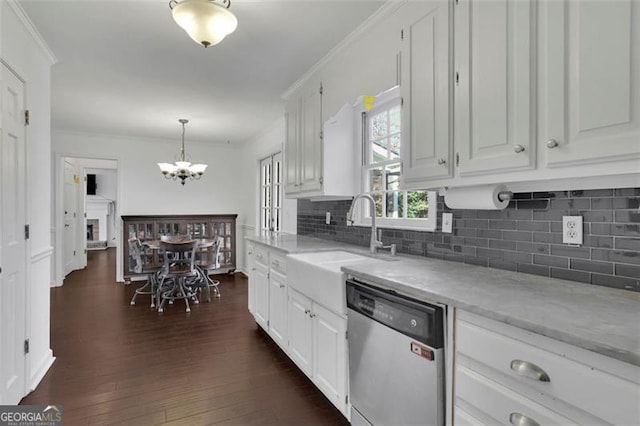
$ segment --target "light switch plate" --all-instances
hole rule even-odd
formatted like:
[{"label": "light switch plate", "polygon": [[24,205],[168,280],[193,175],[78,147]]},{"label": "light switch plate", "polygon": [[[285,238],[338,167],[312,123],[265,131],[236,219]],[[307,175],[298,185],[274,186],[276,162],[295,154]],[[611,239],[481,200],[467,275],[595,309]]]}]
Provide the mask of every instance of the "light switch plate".
[{"label": "light switch plate", "polygon": [[583,244],[583,216],[563,216],[563,243],[568,244],[580,245]]},{"label": "light switch plate", "polygon": [[452,233],[452,227],[453,217],[452,213],[443,213],[442,216],[442,232],[445,233]]},{"label": "light switch plate", "polygon": [[330,225],[331,221],[331,212],[327,211],[326,213],[325,222],[327,225]]}]

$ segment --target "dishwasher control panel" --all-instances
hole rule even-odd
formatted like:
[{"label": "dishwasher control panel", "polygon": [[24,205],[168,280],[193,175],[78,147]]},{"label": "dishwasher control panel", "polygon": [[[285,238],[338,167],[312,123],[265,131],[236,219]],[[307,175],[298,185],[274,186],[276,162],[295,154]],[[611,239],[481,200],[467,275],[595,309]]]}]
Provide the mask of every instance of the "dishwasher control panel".
[{"label": "dishwasher control panel", "polygon": [[[411,299],[384,291],[353,280],[347,280],[346,284],[347,292],[347,307],[380,323],[411,337],[436,349],[443,347],[443,311],[442,307]],[[412,346],[412,352],[416,353]]]}]

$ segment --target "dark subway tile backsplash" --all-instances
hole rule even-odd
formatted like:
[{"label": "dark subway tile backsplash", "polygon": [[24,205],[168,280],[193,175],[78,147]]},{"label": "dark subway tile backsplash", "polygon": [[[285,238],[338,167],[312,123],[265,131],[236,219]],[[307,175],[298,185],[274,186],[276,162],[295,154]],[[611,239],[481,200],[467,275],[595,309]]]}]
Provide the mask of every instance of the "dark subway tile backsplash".
[{"label": "dark subway tile backsplash", "polygon": [[[382,229],[382,241],[386,244],[397,244],[398,252],[524,273],[564,279],[597,285],[640,292],[640,188],[609,189],[516,193],[506,209],[497,211],[475,210],[451,210],[444,205],[442,196],[438,198],[438,228],[436,232],[390,229]],[[346,227],[346,215],[352,201],[320,201],[298,200],[298,234],[312,236],[364,246],[369,245],[370,229],[365,227]],[[584,242],[580,247],[570,246],[562,243],[562,216],[575,215],[583,217]],[[453,212],[453,233],[441,233],[441,215],[443,211]],[[325,214],[328,210],[332,216],[331,225],[325,225]]]}]

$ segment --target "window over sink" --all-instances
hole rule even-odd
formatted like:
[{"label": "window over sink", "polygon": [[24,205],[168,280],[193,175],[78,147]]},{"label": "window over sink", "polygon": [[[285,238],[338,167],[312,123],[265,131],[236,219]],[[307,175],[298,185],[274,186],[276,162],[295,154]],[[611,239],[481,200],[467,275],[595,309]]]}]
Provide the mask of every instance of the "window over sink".
[{"label": "window over sink", "polygon": [[[426,230],[436,230],[436,220],[437,192],[421,190],[404,191],[400,187],[400,179],[402,171],[401,153],[402,147],[402,122],[400,88],[397,86],[374,97],[364,97],[356,106],[356,116],[360,121],[358,127],[361,144],[358,168],[361,170],[361,188],[362,192],[371,194],[375,201],[376,222],[380,227]],[[371,219],[370,207],[364,203],[357,206],[360,210],[355,219],[356,225],[369,226]]]}]

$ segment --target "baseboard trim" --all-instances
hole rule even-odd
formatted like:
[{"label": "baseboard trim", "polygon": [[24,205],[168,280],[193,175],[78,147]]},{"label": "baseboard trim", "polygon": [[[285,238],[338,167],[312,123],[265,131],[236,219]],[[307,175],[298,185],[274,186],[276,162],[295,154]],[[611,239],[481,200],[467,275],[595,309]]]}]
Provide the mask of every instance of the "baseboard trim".
[{"label": "baseboard trim", "polygon": [[44,377],[45,375],[56,360],[51,349],[49,349],[47,353],[43,359],[40,363],[39,367],[35,371],[35,373],[31,375],[30,380],[29,388],[29,392],[35,390],[37,386]]}]

